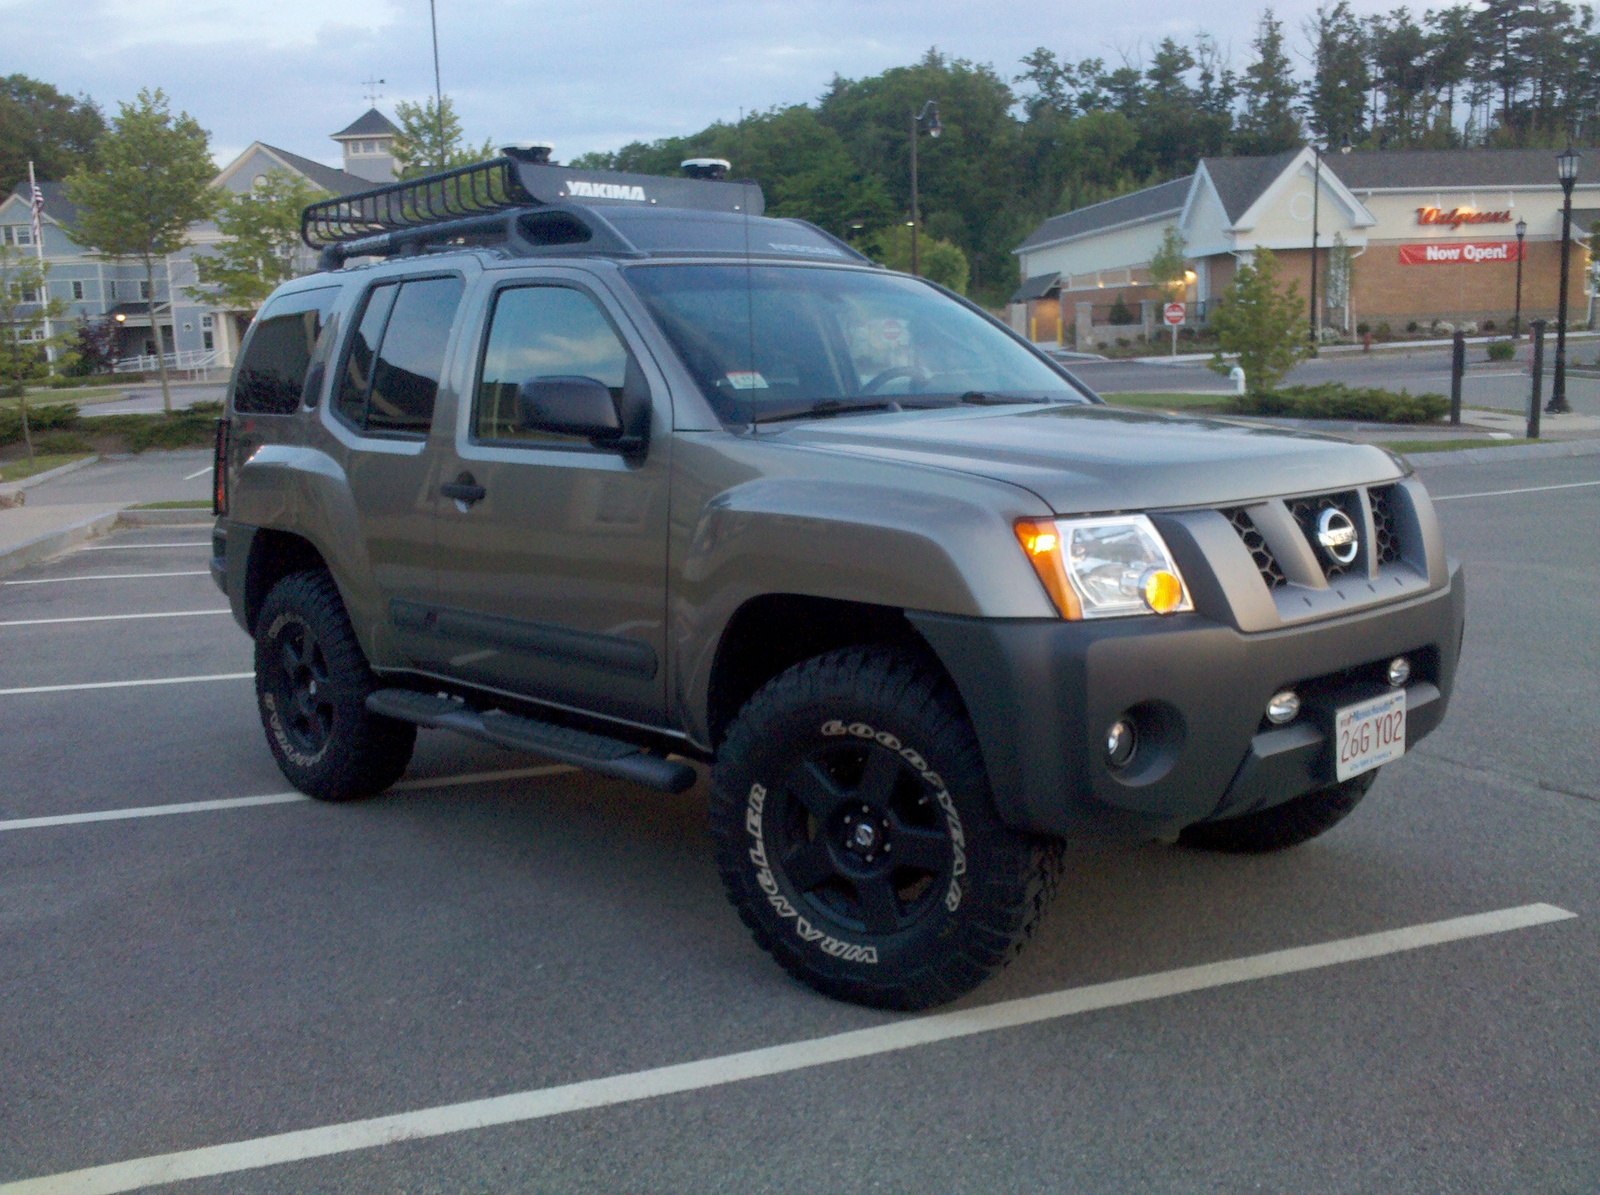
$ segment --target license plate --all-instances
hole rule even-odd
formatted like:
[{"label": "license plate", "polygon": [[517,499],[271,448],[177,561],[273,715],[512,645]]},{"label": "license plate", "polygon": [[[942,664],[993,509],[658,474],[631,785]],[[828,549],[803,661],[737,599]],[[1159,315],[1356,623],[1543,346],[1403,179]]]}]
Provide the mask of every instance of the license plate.
[{"label": "license plate", "polygon": [[1336,709],[1335,715],[1336,779],[1341,782],[1398,759],[1404,754],[1406,741],[1406,695],[1402,688],[1380,697]]}]

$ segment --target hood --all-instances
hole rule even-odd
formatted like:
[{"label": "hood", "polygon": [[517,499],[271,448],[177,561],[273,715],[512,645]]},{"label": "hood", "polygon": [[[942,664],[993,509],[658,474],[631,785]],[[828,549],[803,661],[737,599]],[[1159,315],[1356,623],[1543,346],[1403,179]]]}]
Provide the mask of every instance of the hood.
[{"label": "hood", "polygon": [[788,444],[868,458],[956,471],[1011,483],[1036,493],[1057,515],[1181,507],[1233,505],[1280,495],[1331,491],[1396,479],[1408,471],[1384,449],[1325,436],[1240,425],[1221,421],[1076,405],[1055,405],[1025,408],[954,408],[928,412],[833,417],[795,425],[772,437]]}]

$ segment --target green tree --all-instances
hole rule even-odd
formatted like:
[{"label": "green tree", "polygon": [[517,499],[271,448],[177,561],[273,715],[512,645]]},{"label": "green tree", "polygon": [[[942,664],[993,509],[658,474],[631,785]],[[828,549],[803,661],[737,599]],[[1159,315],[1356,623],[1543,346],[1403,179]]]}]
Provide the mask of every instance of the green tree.
[{"label": "green tree", "polygon": [[59,180],[92,159],[96,145],[106,129],[100,110],[86,97],[71,98],[50,85],[19,73],[0,78],[0,188],[4,194],[26,179],[28,162],[32,161],[39,180]]},{"label": "green tree", "polygon": [[1169,300],[1181,300],[1186,290],[1187,263],[1185,257],[1186,244],[1176,225],[1169,225],[1164,229],[1161,243],[1151,260],[1149,268],[1152,281],[1158,288],[1165,292]]},{"label": "green tree", "polygon": [[217,244],[214,255],[195,258],[201,287],[189,288],[191,296],[202,301],[216,300],[233,309],[255,312],[277,285],[297,275],[296,260],[303,247],[300,236],[302,208],[328,195],[297,174],[273,168],[251,190],[225,199],[215,219],[225,239]]},{"label": "green tree", "polygon": [[[921,275],[959,294],[966,295],[969,283],[969,268],[967,260],[959,247],[949,242],[922,234],[919,238],[919,266]],[[911,231],[909,225],[895,224],[879,233],[872,244],[870,256],[894,270],[909,272],[911,263]]]},{"label": "green tree", "polygon": [[420,104],[403,101],[397,103],[395,111],[401,131],[392,144],[400,179],[407,179],[475,163],[495,157],[496,151],[490,138],[476,149],[467,144],[451,97],[445,94],[439,102],[430,97]]},{"label": "green tree", "polygon": [[189,226],[211,216],[218,200],[210,184],[216,170],[208,150],[208,134],[189,113],[171,114],[167,97],[160,91],[141,90],[134,104],[124,103],[99,147],[99,166],[80,168],[67,179],[68,196],[79,208],[75,239],[111,257],[136,259],[144,264],[149,295],[148,306],[162,386],[164,411],[172,411],[169,378],[158,318],[154,262],[184,247]]},{"label": "green tree", "polygon": [[1331,7],[1325,4],[1317,8],[1314,20],[1306,22],[1305,33],[1313,45],[1312,77],[1306,92],[1308,125],[1323,145],[1338,147],[1348,138],[1352,144],[1360,143],[1365,134],[1364,120],[1367,92],[1370,86],[1365,32],[1346,0],[1340,0]]},{"label": "green tree", "polygon": [[1240,87],[1245,106],[1236,131],[1237,152],[1249,154],[1277,154],[1303,143],[1297,105],[1299,89],[1293,77],[1291,64],[1286,51],[1281,22],[1276,19],[1271,8],[1263,9],[1254,43],[1255,59],[1245,70]]},{"label": "green tree", "polygon": [[63,327],[67,304],[48,295],[48,267],[33,256],[7,246],[0,246],[0,392],[14,395],[19,401],[23,434],[29,460],[34,458],[25,385],[46,372],[49,352],[63,353],[74,339],[71,331]]},{"label": "green tree", "polygon": [[1253,262],[1241,265],[1211,319],[1220,345],[1211,365],[1223,373],[1229,368],[1223,354],[1237,355],[1250,394],[1269,394],[1289,371],[1308,354],[1308,324],[1298,283],[1291,283],[1287,290],[1280,289],[1278,259],[1269,249],[1257,248]]}]

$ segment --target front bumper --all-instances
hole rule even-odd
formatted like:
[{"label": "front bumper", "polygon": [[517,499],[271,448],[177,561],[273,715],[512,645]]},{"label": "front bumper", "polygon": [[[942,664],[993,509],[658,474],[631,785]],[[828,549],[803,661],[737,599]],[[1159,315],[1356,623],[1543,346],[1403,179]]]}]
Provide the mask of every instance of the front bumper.
[{"label": "front bumper", "polygon": [[[1412,600],[1279,630],[1247,634],[1198,614],[1083,622],[990,620],[921,613],[907,615],[950,671],[975,726],[1000,815],[1015,828],[1056,835],[1092,828],[1139,834],[1163,834],[1196,822],[1260,810],[1335,783],[1331,733],[1333,708],[1384,690],[1375,670],[1399,654],[1417,663],[1408,691],[1407,748],[1441,722],[1452,689],[1464,620],[1465,587],[1459,566],[1451,565],[1447,584]],[[1106,729],[1130,710],[1141,730],[1141,748],[1127,768],[1113,770],[1104,753]],[[1296,687],[1306,703],[1300,719],[1286,727],[1264,726],[1262,713],[1273,692]]]}]

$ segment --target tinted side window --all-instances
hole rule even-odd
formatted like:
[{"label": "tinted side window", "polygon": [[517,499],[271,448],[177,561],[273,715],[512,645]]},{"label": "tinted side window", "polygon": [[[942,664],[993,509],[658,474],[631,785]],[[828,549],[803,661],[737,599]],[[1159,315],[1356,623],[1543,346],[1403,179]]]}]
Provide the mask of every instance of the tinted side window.
[{"label": "tinted side window", "polygon": [[364,429],[366,403],[380,340],[397,288],[394,283],[373,287],[364,301],[362,313],[346,353],[345,363],[334,404],[334,410],[357,429]]},{"label": "tinted side window", "polygon": [[426,434],[430,426],[446,347],[463,287],[461,280],[449,277],[404,282],[394,303],[382,340],[367,405],[367,430]]},{"label": "tinted side window", "polygon": [[620,399],[628,368],[628,351],[597,304],[584,293],[564,287],[541,286],[506,289],[497,296],[483,358],[474,416],[475,439],[588,446],[586,438],[523,429],[517,426],[517,394],[522,382],[543,377],[584,376],[598,380]]},{"label": "tinted side window", "polygon": [[250,414],[292,414],[298,407],[311,357],[324,320],[338,293],[338,288],[326,288],[292,294],[268,304],[262,312],[241,362],[235,383],[233,402],[235,411]]}]

